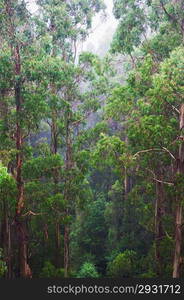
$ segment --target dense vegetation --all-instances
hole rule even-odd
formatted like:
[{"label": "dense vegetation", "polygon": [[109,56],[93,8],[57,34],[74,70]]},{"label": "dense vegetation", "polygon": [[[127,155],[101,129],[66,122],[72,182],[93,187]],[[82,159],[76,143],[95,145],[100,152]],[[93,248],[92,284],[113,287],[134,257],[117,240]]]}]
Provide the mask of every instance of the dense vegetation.
[{"label": "dense vegetation", "polygon": [[90,33],[93,16],[97,13],[105,14],[105,6],[102,0],[37,0],[38,14],[31,14],[23,0],[0,0],[0,234],[0,277],[10,278],[21,277],[33,278],[54,277],[113,277],[171,277],[178,278],[184,275],[183,213],[184,193],[184,7],[184,0],[114,0],[114,15],[120,21],[112,42],[109,53],[102,59],[93,53],[87,52],[79,53],[78,47]]}]

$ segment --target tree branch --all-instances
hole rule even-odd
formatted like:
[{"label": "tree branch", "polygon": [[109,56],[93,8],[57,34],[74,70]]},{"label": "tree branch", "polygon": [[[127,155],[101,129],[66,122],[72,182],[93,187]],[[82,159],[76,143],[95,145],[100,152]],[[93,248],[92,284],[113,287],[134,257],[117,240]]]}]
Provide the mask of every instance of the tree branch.
[{"label": "tree branch", "polygon": [[176,160],[176,158],[167,148],[163,147],[161,148],[168,153],[169,153],[170,156],[175,160]]},{"label": "tree branch", "polygon": [[75,126],[78,125],[85,120],[86,120],[87,116],[88,118],[92,112],[93,114],[93,111],[88,111],[90,112],[87,112],[85,116],[78,120],[71,123],[71,126]]},{"label": "tree branch", "polygon": [[154,181],[161,183],[166,184],[170,186],[173,186],[174,184],[174,183],[160,180],[156,178],[153,178]]},{"label": "tree branch", "polygon": [[169,182],[160,180],[156,178],[156,174],[151,170],[147,168],[145,169],[150,172],[154,177],[153,178],[154,181],[161,183],[166,184],[170,186],[173,186],[175,184],[173,182]]},{"label": "tree branch", "polygon": [[47,120],[46,119],[46,123],[51,127],[51,123]]},{"label": "tree branch", "polygon": [[178,22],[177,18],[175,18],[175,16],[169,13],[168,12],[163,3],[162,0],[160,0],[161,7],[166,15],[168,15],[166,16],[174,22]]},{"label": "tree branch", "polygon": [[132,156],[135,157],[140,154],[142,153],[146,153],[154,151],[159,152],[160,151],[164,151],[162,149],[156,148],[150,148],[152,149],[148,149],[139,151]]},{"label": "tree branch", "polygon": [[180,114],[180,112],[175,106],[170,103],[165,99],[166,102],[168,102],[166,103],[170,105],[175,112],[177,112],[177,114]]},{"label": "tree branch", "polygon": [[132,156],[135,157],[140,154],[143,153],[154,152],[152,151],[158,152],[163,151],[161,152],[166,152],[175,160],[176,160],[175,156],[166,148],[164,147],[160,147],[163,149],[157,148],[153,148],[139,151]]},{"label": "tree branch", "polygon": [[29,211],[23,215],[21,216],[25,217],[23,216],[28,216],[33,215],[34,216],[38,215],[42,215],[46,213],[35,213],[30,210],[31,211]]}]

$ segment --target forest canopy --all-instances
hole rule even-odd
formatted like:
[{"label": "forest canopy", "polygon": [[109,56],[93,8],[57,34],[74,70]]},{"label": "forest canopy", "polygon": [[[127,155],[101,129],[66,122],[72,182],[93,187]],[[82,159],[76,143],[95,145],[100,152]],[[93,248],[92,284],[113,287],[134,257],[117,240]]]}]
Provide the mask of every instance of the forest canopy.
[{"label": "forest canopy", "polygon": [[184,277],[183,213],[184,189],[184,0],[164,0],[113,0],[113,12],[118,24],[109,49],[103,57],[93,52],[79,50],[80,46],[90,36],[95,15],[106,15],[106,7],[103,0],[36,0],[37,11],[32,14],[24,0],[0,0],[0,277],[10,279],[19,277],[26,278],[115,278]]}]

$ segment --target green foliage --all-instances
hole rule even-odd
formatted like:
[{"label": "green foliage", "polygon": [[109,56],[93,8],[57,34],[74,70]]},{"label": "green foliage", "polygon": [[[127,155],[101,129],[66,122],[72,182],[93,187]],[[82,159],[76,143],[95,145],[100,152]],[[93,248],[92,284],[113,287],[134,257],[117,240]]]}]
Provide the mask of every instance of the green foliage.
[{"label": "green foliage", "polygon": [[153,271],[149,271],[140,275],[140,278],[155,278],[156,277],[156,273],[152,272]]},{"label": "green foliage", "polygon": [[[69,277],[88,278],[97,278],[103,276],[127,278],[138,276],[144,278],[157,276],[158,260],[155,255],[158,244],[161,258],[161,277],[171,276],[174,244],[175,213],[178,199],[183,203],[184,179],[177,165],[183,141],[182,136],[184,130],[179,130],[179,117],[184,98],[184,50],[183,46],[184,26],[183,1],[155,0],[114,0],[114,14],[119,23],[111,45],[111,52],[115,54],[120,53],[115,64],[111,55],[100,58],[96,54],[88,52],[79,53],[77,46],[87,38],[92,26],[92,20],[96,13],[104,13],[105,6],[102,0],[72,0],[68,1],[48,0],[38,0],[39,14],[31,15],[28,11],[24,1],[2,1],[0,3],[0,142],[0,207],[1,227],[10,226],[11,245],[15,253],[11,253],[12,265],[16,261],[17,247],[10,224],[14,224],[15,204],[16,199],[21,198],[22,212],[26,225],[31,256],[30,261],[34,276],[50,278],[63,278],[65,273],[62,264],[67,239],[65,228],[70,232],[68,242],[72,272],[69,270]],[[0,250],[0,277],[4,276],[7,268]],[[6,233],[2,232],[1,242],[4,254],[8,255]],[[155,230],[155,220],[160,222],[161,233],[158,239]],[[160,195],[161,199],[158,216],[156,209]],[[114,65],[120,73],[115,77]],[[125,63],[129,64],[129,70],[124,70]],[[131,55],[131,64],[128,57],[123,54]]]},{"label": "green foliage", "polygon": [[109,263],[108,268],[108,273],[110,277],[119,277],[124,278],[133,277],[135,273],[136,267],[136,260],[137,262],[136,252],[132,250],[125,250],[124,252],[117,255],[112,262]]},{"label": "green foliage", "polygon": [[171,25],[167,23],[163,23],[160,27],[158,34],[157,34],[150,39],[144,42],[142,49],[143,53],[145,54],[150,53],[154,58],[155,59],[159,61],[162,61],[169,56],[170,52],[176,48],[176,47],[180,46],[182,42],[182,38],[181,34],[177,31],[173,29]]},{"label": "green foliage", "polygon": [[[94,164],[98,164],[100,167],[101,163],[103,166],[105,162],[106,165],[110,165],[118,163],[118,161],[119,157],[124,153],[125,149],[125,144],[119,137],[115,136],[109,136],[103,133],[101,133],[100,136],[101,137],[96,145],[96,147],[94,151],[93,150],[92,158],[94,162]],[[118,165],[118,167],[120,167],[119,164]],[[102,159],[103,157],[103,161]]]},{"label": "green foliage", "polygon": [[11,61],[11,55],[9,50],[8,47],[4,47],[4,50],[2,47],[0,50],[0,89],[5,92],[6,89],[11,87],[12,85],[13,77],[13,73],[12,66],[13,68]]},{"label": "green foliage", "polygon": [[11,205],[13,205],[15,200],[16,192],[16,186],[14,178],[7,172],[7,168],[5,167],[0,163],[0,200],[2,201],[6,201],[11,203]]},{"label": "green foliage", "polygon": [[8,169],[1,164],[0,167],[0,184],[3,184],[3,181],[7,179],[9,179],[10,175],[8,175],[7,170]]},{"label": "green foliage", "polygon": [[98,274],[94,265],[95,264],[93,264],[89,262],[85,262],[81,267],[81,268],[78,273],[77,276],[77,278],[98,278],[99,276],[99,274]]},{"label": "green foliage", "polygon": [[83,209],[82,213],[77,217],[77,219],[73,225],[72,230],[70,237],[71,237],[72,260],[77,269],[87,260],[88,262],[95,263],[99,271],[104,271],[104,267],[105,263],[104,255],[106,251],[105,245],[107,234],[107,228],[104,217],[105,203],[103,195],[99,195],[98,199],[95,201],[93,200],[86,205]]},{"label": "green foliage", "polygon": [[[156,49],[159,54],[159,51],[161,55],[167,53],[167,49],[172,48],[175,43],[176,47],[180,41],[181,44],[181,40],[183,33],[182,25],[183,15],[183,7],[182,1],[173,2],[167,1],[159,1],[155,0],[151,1],[144,1],[140,2],[136,0],[127,0],[129,1],[121,0],[114,0],[114,13],[115,17],[119,20],[119,24],[112,43],[111,50],[113,52],[126,53],[131,54],[135,47],[139,46],[143,40],[146,41],[146,43],[151,49],[149,41],[147,44],[147,32],[151,29],[154,30],[159,30],[160,27],[163,37],[159,42],[159,35],[153,40],[152,45],[155,46],[158,42],[161,49]],[[163,45],[165,41],[165,37],[163,31],[163,24],[167,27],[169,27],[173,34],[169,42],[169,33],[167,38],[167,42],[163,48]],[[174,38],[177,36],[177,40]]]},{"label": "green foliage", "polygon": [[140,44],[142,35],[144,34],[146,30],[147,24],[145,26],[146,20],[146,15],[144,7],[145,3],[142,4],[144,5],[140,5],[139,1],[133,1],[131,0],[127,1],[123,1],[118,0],[114,1],[114,14],[116,18],[120,20],[116,33],[113,40],[111,50],[112,48],[112,52],[131,53],[134,48],[134,46],[138,46]]},{"label": "green foliage", "polygon": [[64,276],[64,269],[61,268],[57,269],[51,262],[47,261],[44,264],[44,265],[40,274],[40,277],[43,278],[63,278]]},{"label": "green foliage", "polygon": [[3,259],[2,253],[2,249],[0,247],[0,278],[3,277],[7,270],[7,268],[6,264]]},{"label": "green foliage", "polygon": [[54,155],[52,155],[42,158],[44,157],[38,157],[31,160],[26,161],[25,165],[24,166],[24,174],[25,178],[34,179],[44,176],[48,177],[51,176],[53,170],[56,169],[61,169],[62,165],[63,167],[63,162],[61,156],[58,154]]}]

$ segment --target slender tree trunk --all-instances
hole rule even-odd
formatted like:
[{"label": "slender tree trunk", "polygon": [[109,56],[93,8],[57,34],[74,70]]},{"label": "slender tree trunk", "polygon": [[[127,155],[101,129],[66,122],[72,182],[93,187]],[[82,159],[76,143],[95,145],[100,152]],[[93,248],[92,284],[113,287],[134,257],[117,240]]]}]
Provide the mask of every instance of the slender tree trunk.
[{"label": "slender tree trunk", "polygon": [[55,226],[55,239],[56,247],[55,262],[57,268],[61,267],[61,246],[60,231],[60,224],[57,220]]},{"label": "slender tree trunk", "polygon": [[[56,154],[58,153],[58,137],[57,118],[56,112],[53,108],[52,113],[51,134],[51,153],[55,155]],[[61,252],[60,230],[60,225],[58,219],[56,219],[55,224],[55,265],[58,269],[61,265],[61,258],[60,260]],[[56,168],[53,172],[54,190],[55,193],[58,193],[58,191],[59,175],[57,170]],[[55,94],[57,93],[56,89],[54,85],[52,85],[52,93]]]},{"label": "slender tree trunk", "polygon": [[[164,213],[164,209],[163,205],[164,201],[164,187],[162,182],[156,182],[156,193],[155,212],[155,252],[156,266],[157,274],[160,278],[163,272],[163,255],[161,252],[161,244],[164,234],[163,226],[162,222],[162,218]],[[160,175],[156,176],[162,181],[163,179],[161,175],[159,176]]]},{"label": "slender tree trunk", "polygon": [[13,2],[11,0],[5,1],[7,18],[8,18],[8,25],[9,29],[10,39],[9,45],[11,50],[12,60],[14,63],[14,91],[16,110],[16,130],[15,134],[16,144],[16,152],[17,150],[16,159],[16,174],[17,194],[17,199],[15,217],[15,223],[18,243],[19,255],[19,261],[20,277],[31,277],[31,271],[27,262],[27,244],[28,240],[27,237],[27,233],[24,222],[22,218],[22,213],[25,205],[24,196],[24,187],[22,175],[23,157],[22,153],[23,143],[23,137],[21,119],[23,114],[22,109],[23,100],[21,94],[22,85],[21,78],[21,67],[20,50],[19,43],[17,40],[16,35],[15,12],[12,5]]},{"label": "slender tree trunk", "polygon": [[24,197],[24,185],[22,176],[23,158],[22,152],[23,144],[23,137],[21,125],[22,109],[21,85],[21,78],[20,80],[21,72],[21,65],[19,49],[18,44],[14,49],[15,71],[15,75],[19,78],[15,80],[15,91],[16,113],[17,117],[16,126],[16,148],[17,152],[16,159],[16,177],[17,189],[18,193],[15,217],[15,223],[16,227],[19,246],[19,257],[20,277],[31,277],[31,271],[29,266],[27,262],[27,249],[28,237],[26,228],[24,222],[22,218],[22,212],[24,208],[25,204]]},{"label": "slender tree trunk", "polygon": [[[183,198],[183,192],[181,192],[177,194],[176,201],[175,222],[175,247],[174,251],[173,272],[173,278],[179,278],[181,274],[181,265],[182,259],[181,255],[182,237],[182,224],[183,220],[182,216],[183,212],[183,206],[182,202]],[[176,174],[179,178],[184,176],[184,145],[183,140],[182,142],[179,146],[178,161],[177,170],[177,174]],[[181,136],[184,137],[182,133],[182,132],[184,128],[184,104],[182,104],[180,108],[180,116],[179,120]],[[181,187],[179,186],[179,190],[180,192]],[[179,183],[179,185],[183,184]]]},{"label": "slender tree trunk", "polygon": [[[70,190],[71,180],[71,176],[69,173],[71,169],[73,164],[72,159],[72,142],[71,137],[70,122],[71,114],[72,113],[68,112],[66,123],[66,167],[65,165],[66,172],[65,191],[65,197],[67,205],[66,212],[65,210],[65,215],[68,216],[69,214],[70,196],[71,191]],[[69,224],[65,224],[64,233],[64,263],[65,277],[68,277],[69,265],[69,242],[70,244],[69,237],[69,230],[70,232]]]},{"label": "slender tree trunk", "polygon": [[43,238],[44,236],[43,241],[43,250],[44,248],[43,255],[43,261],[46,261],[48,256],[47,255],[48,249],[48,245],[49,237],[48,226],[46,222],[44,225],[43,223]]},{"label": "slender tree trunk", "polygon": [[[56,114],[56,113],[53,109],[52,113],[52,117],[51,130],[51,150],[52,154],[57,154],[58,148],[58,131],[56,122],[57,121]],[[53,93],[56,93],[55,89],[53,88],[52,87]]]},{"label": "slender tree trunk", "polygon": [[182,259],[181,255],[182,237],[182,224],[183,216],[182,218],[183,211],[181,195],[176,198],[176,202],[175,219],[175,247],[174,252],[173,271],[173,278],[179,278],[180,276]]},{"label": "slender tree trunk", "polygon": [[182,260],[181,256],[181,252],[182,234],[181,228],[182,222],[182,207],[181,203],[177,200],[178,201],[176,209],[175,229],[175,248],[174,255],[173,272],[173,278],[179,278],[180,276],[180,269]]},{"label": "slender tree trunk", "polygon": [[130,193],[131,187],[131,182],[130,182],[131,180],[128,174],[128,171],[126,166],[124,169],[124,196],[125,200],[127,199],[128,195],[129,191]]},{"label": "slender tree trunk", "polygon": [[20,273],[20,277],[27,278],[32,278],[32,273],[30,268],[27,262],[28,260],[27,252],[28,246],[28,238],[27,231],[25,223],[20,219],[22,218],[17,218],[16,221],[16,225],[18,238],[19,246],[19,263]]},{"label": "slender tree trunk", "polygon": [[66,278],[68,277],[69,265],[69,226],[67,225],[65,225],[64,232],[64,277]]},{"label": "slender tree trunk", "polygon": [[8,225],[8,245],[7,249],[8,259],[7,265],[8,271],[7,278],[10,279],[12,278],[12,253],[11,238],[11,226],[9,222]]},{"label": "slender tree trunk", "polygon": [[[128,170],[126,166],[124,168],[124,199],[126,200],[128,196],[128,192],[129,193],[131,189],[130,178],[128,174]],[[125,141],[128,146],[128,138],[126,135],[125,140]]]}]

